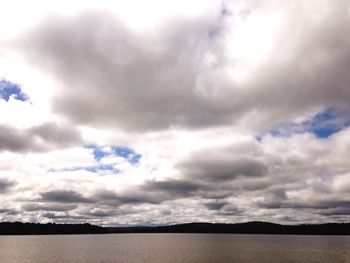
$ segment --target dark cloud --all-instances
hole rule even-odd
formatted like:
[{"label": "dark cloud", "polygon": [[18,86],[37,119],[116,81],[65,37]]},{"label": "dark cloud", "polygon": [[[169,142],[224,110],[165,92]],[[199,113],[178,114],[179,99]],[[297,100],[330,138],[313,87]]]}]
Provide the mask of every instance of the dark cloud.
[{"label": "dark cloud", "polygon": [[272,209],[287,208],[284,204],[284,203],[278,200],[273,200],[275,201],[267,201],[259,202],[257,203],[258,207],[263,208]]},{"label": "dark cloud", "polygon": [[194,192],[196,192],[205,187],[204,185],[199,183],[193,182],[186,180],[178,180],[170,179],[172,180],[162,181],[150,181],[145,183],[142,187],[143,190],[149,192],[156,192],[154,193],[160,192],[164,194],[165,193],[170,195],[173,197],[185,197]]},{"label": "dark cloud", "polygon": [[38,138],[42,140],[47,144],[60,145],[64,146],[67,145],[72,145],[81,142],[81,137],[78,131],[73,128],[68,124],[64,126],[56,123],[45,123],[38,126],[33,127],[28,129],[28,133],[35,138]]},{"label": "dark cloud", "polygon": [[100,217],[104,218],[114,216],[116,215],[116,211],[114,210],[95,210],[86,214],[89,216],[96,217]]},{"label": "dark cloud", "polygon": [[266,175],[268,169],[266,165],[260,161],[252,159],[246,158],[236,158],[233,156],[228,156],[220,154],[218,155],[213,154],[213,156],[207,155],[203,151],[203,155],[195,156],[189,160],[182,162],[178,166],[186,175],[192,178],[200,178],[205,180],[214,181],[228,181],[237,178],[241,176],[246,177],[257,177],[261,176]]},{"label": "dark cloud", "polygon": [[238,186],[239,184],[239,189],[243,189],[242,190],[247,192],[254,191],[264,190],[268,189],[271,185],[279,183],[279,180],[276,180],[276,178],[270,178],[273,177],[269,174],[267,174],[267,176],[263,178],[249,178],[249,180],[248,181],[245,177],[244,179],[237,182]]},{"label": "dark cloud", "polygon": [[164,28],[156,35],[140,35],[131,31],[117,19],[108,14],[91,13],[78,16],[71,19],[57,17],[44,22],[20,42],[26,44],[23,50],[30,59],[35,58],[36,64],[46,69],[53,70],[63,85],[54,102],[54,107],[56,111],[67,116],[76,122],[109,125],[115,123],[122,128],[130,130],[161,129],[176,124],[182,125],[201,126],[210,123],[220,123],[224,119],[229,117],[223,112],[227,106],[221,106],[210,101],[193,90],[201,70],[202,58],[214,42],[208,36],[208,32],[216,20],[207,20],[170,22],[172,29]]},{"label": "dark cloud", "polygon": [[162,202],[162,201],[159,197],[153,193],[149,193],[141,191],[141,190],[137,188],[133,191],[121,193],[117,193],[115,192],[102,190],[97,192],[95,195],[96,200],[100,203],[106,205],[113,206],[115,207],[127,204],[143,204],[141,203],[158,204]]},{"label": "dark cloud", "polygon": [[125,205],[137,205],[148,204],[159,205],[165,202],[174,201],[180,199],[186,199],[191,198],[207,200],[216,200],[214,201],[210,201],[204,205],[209,209],[215,210],[215,208],[219,209],[229,203],[225,201],[219,201],[229,197],[242,193],[241,188],[225,181],[199,180],[193,180],[192,178],[187,180],[183,179],[165,179],[157,181],[149,180],[138,186],[134,186],[127,190],[122,192],[117,192],[106,190],[100,190],[95,193],[92,198],[96,204],[113,207],[119,207]]},{"label": "dark cloud", "polygon": [[32,212],[33,211],[61,211],[61,212],[73,210],[78,207],[76,206],[78,205],[64,204],[45,204],[33,203],[29,203],[31,204],[26,204],[22,206],[22,209],[26,211]]},{"label": "dark cloud", "polygon": [[[91,12],[68,16],[46,18],[6,47],[22,56],[32,66],[36,66],[53,80],[52,110],[71,125],[48,123],[24,129],[0,125],[0,151],[12,151],[22,153],[48,150],[83,143],[80,134],[71,124],[94,128],[98,134],[101,127],[116,131],[115,127],[128,131],[124,139],[144,148],[148,147],[148,135],[162,137],[163,133],[173,133],[167,142],[160,140],[152,144],[155,154],[148,148],[143,159],[130,149],[111,146],[113,154],[126,158],[134,154],[133,169],[146,173],[143,184],[128,186],[123,180],[129,175],[120,170],[122,191],[116,179],[114,191],[101,190],[93,192],[46,189],[34,203],[24,203],[22,210],[31,214],[43,210],[42,217],[64,222],[125,216],[130,222],[145,221],[164,216],[158,211],[170,211],[173,218],[188,208],[198,207],[198,211],[181,216],[181,220],[209,214],[228,221],[232,216],[239,219],[266,218],[291,221],[300,215],[303,220],[349,215],[349,184],[346,179],[350,166],[347,158],[349,146],[348,114],[339,125],[339,114],[350,109],[350,44],[348,1],[328,1],[322,12],[314,11],[316,1],[306,5],[273,0],[273,5],[246,0],[249,6],[241,22],[229,4],[224,8],[194,19],[179,17],[164,20],[151,31],[134,31],[109,13]],[[162,153],[169,145],[176,147],[177,138],[182,142],[182,135],[195,134],[199,130],[210,133],[208,145],[202,141],[189,147],[186,155]],[[145,169],[157,166],[154,156],[162,156],[162,162],[169,162],[170,172],[160,179],[150,180]],[[104,161],[102,157],[113,157],[105,147],[87,146],[94,155],[96,163]],[[231,145],[224,141],[236,141],[231,132],[257,139],[244,145]],[[318,139],[315,129],[325,129],[337,125],[336,133]],[[140,211],[138,218],[126,217],[139,207],[151,207],[155,212]],[[0,178],[0,194],[10,190],[11,183]],[[113,141],[111,145],[120,141],[102,136],[99,141]],[[327,109],[334,111],[331,121],[327,123]],[[263,41],[271,42],[271,48],[259,55],[269,44]],[[99,177],[98,185],[109,182]],[[264,17],[262,23],[255,26],[260,17]],[[291,211],[296,212],[295,217],[289,217]],[[214,143],[217,130],[218,146]],[[95,169],[89,169],[91,178]],[[229,131],[223,135],[221,129]]]},{"label": "dark cloud", "polygon": [[158,196],[154,196],[154,194],[148,194],[142,193],[144,194],[127,194],[119,196],[118,197],[117,199],[120,204],[140,204],[144,203],[157,204],[161,203],[162,201]]},{"label": "dark cloud", "polygon": [[[24,151],[33,147],[32,142],[30,136],[26,136],[23,132],[3,125],[0,125],[0,150],[17,151]],[[34,146],[34,150],[38,150],[36,146]]]},{"label": "dark cloud", "polygon": [[223,208],[224,209],[218,210],[217,209],[216,214],[222,216],[227,216],[242,217],[246,216],[246,212],[245,210],[234,205],[228,205]]},{"label": "dark cloud", "polygon": [[137,213],[143,212],[143,210],[141,209],[120,208],[117,209],[114,207],[110,208],[103,207],[99,208],[90,209],[86,212],[83,212],[81,213],[87,216],[96,218],[115,217],[129,215],[131,215]]},{"label": "dark cloud", "polygon": [[330,197],[325,198],[321,199],[313,197],[303,202],[288,201],[283,204],[284,206],[297,209],[323,209],[342,208],[350,208],[350,200],[334,199]]},{"label": "dark cloud", "polygon": [[209,202],[204,204],[207,209],[214,212],[214,214],[222,216],[243,216],[245,211],[244,209],[238,207],[234,204],[231,203],[233,202],[224,201],[226,200],[220,200],[220,199],[215,201]]},{"label": "dark cloud", "polygon": [[50,191],[39,194],[41,195],[41,199],[40,200],[44,202],[48,202],[67,203],[89,203],[93,202],[93,200],[85,197],[81,194],[77,192],[73,191],[65,190],[52,190],[54,191]]},{"label": "dark cloud", "polygon": [[15,128],[3,125],[0,125],[0,151],[4,150],[17,152],[42,151],[66,146],[70,146],[81,142],[81,138],[79,132],[69,126],[64,127],[54,123],[45,123],[40,125],[25,129],[20,130]]},{"label": "dark cloud", "polygon": [[293,209],[296,211],[310,212],[313,214],[324,216],[328,216],[349,215],[350,213],[350,201],[348,200],[341,199],[328,196],[324,198],[318,198],[315,194],[306,200],[300,201],[289,200],[285,198],[277,199],[269,201],[259,202],[257,204],[259,208],[272,209]]},{"label": "dark cloud", "polygon": [[101,190],[97,192],[94,196],[95,200],[100,204],[108,205],[118,207],[116,206],[139,204],[160,204],[166,201],[193,196],[200,190],[205,186],[201,184],[184,180],[172,180],[154,181],[147,181],[143,184],[130,190],[119,193],[114,192],[110,191]]},{"label": "dark cloud", "polygon": [[16,215],[20,212],[14,209],[0,209],[0,214],[12,215]]},{"label": "dark cloud", "polygon": [[350,206],[346,207],[340,207],[332,208],[320,211],[319,213],[320,215],[329,216],[349,216],[350,214]]},{"label": "dark cloud", "polygon": [[[229,25],[233,16],[220,16],[221,10],[213,10],[213,14],[195,19],[180,18],[164,21],[163,26],[157,27],[157,34],[147,33],[135,33],[113,16],[106,13],[87,13],[72,17],[50,17],[19,39],[17,44],[10,45],[25,55],[29,61],[58,79],[62,87],[54,99],[54,108],[57,112],[78,123],[108,126],[116,125],[129,131],[159,130],[175,126],[190,127],[203,127],[223,125],[230,125],[243,120],[246,125],[257,127],[262,126],[266,127],[301,115],[322,106],[349,107],[350,92],[347,85],[350,81],[347,69],[350,67],[350,56],[347,7],[341,1],[333,6],[333,11],[318,24],[312,23],[306,12],[301,12],[291,8],[281,24],[282,33],[276,35],[273,43],[278,47],[269,53],[269,59],[260,64],[246,83],[237,83],[224,73],[228,67],[239,72],[246,68],[244,59],[237,61],[227,55],[231,53],[231,46],[224,42],[232,35]],[[248,21],[268,7],[263,3],[245,19]],[[206,58],[211,54],[218,62],[210,64]],[[295,24],[295,15],[300,17]],[[210,34],[214,30],[217,34]]]},{"label": "dark cloud", "polygon": [[14,183],[6,179],[0,178],[0,194],[5,193],[14,185]]},{"label": "dark cloud", "polygon": [[214,202],[206,203],[205,205],[207,209],[212,210],[220,210],[225,206],[230,203],[226,202],[222,202],[218,201],[220,202]]},{"label": "dark cloud", "polygon": [[86,221],[93,218],[87,216],[81,215],[71,215],[67,213],[62,214],[60,213],[46,212],[41,215],[42,217],[50,219],[54,219],[58,221],[57,222],[63,221],[64,222],[88,222]]}]

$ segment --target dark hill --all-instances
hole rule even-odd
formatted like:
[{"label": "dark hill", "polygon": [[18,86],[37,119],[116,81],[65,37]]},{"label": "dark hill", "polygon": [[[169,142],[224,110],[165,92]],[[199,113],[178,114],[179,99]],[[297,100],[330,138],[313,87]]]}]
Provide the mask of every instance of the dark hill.
[{"label": "dark hill", "polygon": [[350,235],[350,223],[337,223],[306,225],[308,224],[298,225],[283,225],[265,222],[253,222],[233,224],[194,223],[163,226],[145,227],[147,226],[131,227],[103,227],[87,224],[55,224],[51,223],[47,224],[27,223],[14,222],[14,223],[4,222],[0,224],[0,235],[31,235],[66,234],[100,234],[123,233],[212,233],[235,234],[284,234],[319,235]]},{"label": "dark hill", "polygon": [[108,232],[106,228],[88,224],[54,224],[50,223],[46,224],[30,223],[12,222],[14,223],[6,222],[2,222],[4,223],[0,223],[0,235],[38,235],[61,234],[99,234]]},{"label": "dark hill", "polygon": [[350,223],[336,223],[313,225],[283,225],[265,222],[247,222],[249,223],[229,224],[196,223],[172,225],[168,226],[146,227],[126,227],[108,228],[111,233],[205,233],[250,234],[291,234],[314,235],[350,235]]}]

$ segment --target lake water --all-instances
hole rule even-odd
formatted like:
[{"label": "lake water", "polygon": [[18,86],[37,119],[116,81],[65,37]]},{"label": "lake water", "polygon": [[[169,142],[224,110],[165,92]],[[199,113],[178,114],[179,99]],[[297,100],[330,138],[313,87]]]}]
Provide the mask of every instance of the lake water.
[{"label": "lake water", "polygon": [[147,262],[154,263],[181,262],[222,263],[226,262],[235,263],[250,263],[254,262],[265,263],[283,262],[314,263],[350,263],[350,236],[299,236],[277,235],[242,235],[208,234],[112,234],[108,235],[63,235],[41,236],[0,236],[0,263],[62,263],[66,262],[83,263],[99,263],[122,262],[135,263]]}]

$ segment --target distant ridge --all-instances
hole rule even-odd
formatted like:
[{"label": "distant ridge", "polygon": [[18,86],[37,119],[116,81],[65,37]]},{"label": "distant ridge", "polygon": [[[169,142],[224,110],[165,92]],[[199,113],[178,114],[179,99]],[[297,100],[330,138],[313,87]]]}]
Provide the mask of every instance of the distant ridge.
[{"label": "distant ridge", "polygon": [[288,225],[284,225],[265,222],[252,222],[232,224],[204,223],[193,223],[164,226],[157,226],[149,227],[145,226],[131,227],[104,227],[92,225],[87,223],[83,224],[57,224],[51,223],[45,224],[13,222],[15,223],[4,222],[0,224],[0,235],[39,235],[62,234],[101,234],[124,233],[211,233],[234,234],[279,234],[302,235],[350,235],[350,223],[338,223],[316,224]]},{"label": "distant ridge", "polygon": [[232,224],[206,223],[193,223],[172,225],[168,226],[146,227],[124,227],[108,228],[111,233],[213,233],[236,234],[288,234],[311,235],[350,235],[350,223],[338,223],[316,224],[288,225],[283,225],[266,222],[258,222],[253,222]]},{"label": "distant ridge", "polygon": [[108,233],[108,229],[98,226],[92,225],[87,223],[83,224],[58,224],[50,223],[46,224],[32,223],[10,222],[2,222],[0,225],[0,235],[39,235],[62,234],[99,234]]}]

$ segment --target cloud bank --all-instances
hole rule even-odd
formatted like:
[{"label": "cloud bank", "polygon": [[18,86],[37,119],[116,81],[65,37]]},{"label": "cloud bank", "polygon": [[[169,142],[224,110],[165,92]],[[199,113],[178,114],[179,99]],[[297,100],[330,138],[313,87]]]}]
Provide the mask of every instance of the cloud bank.
[{"label": "cloud bank", "polygon": [[[350,50],[349,40],[350,6],[346,1],[329,0],[301,2],[279,1],[182,1],[168,6],[153,0],[147,4],[95,1],[70,6],[37,2],[38,8],[31,8],[12,30],[0,26],[0,108],[6,115],[0,117],[0,194],[5,198],[0,211],[1,220],[72,222],[88,222],[107,225],[181,223],[191,221],[236,222],[259,220],[287,223],[343,222],[349,219],[349,174],[350,92],[349,86]],[[11,18],[2,11],[4,23]],[[136,11],[132,4],[138,4],[141,11]]]}]

